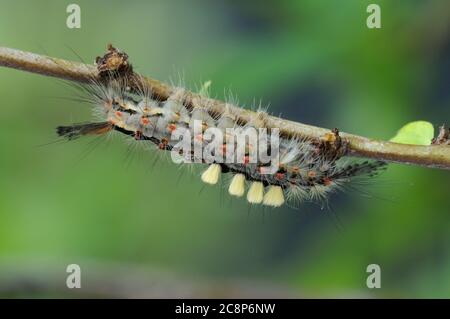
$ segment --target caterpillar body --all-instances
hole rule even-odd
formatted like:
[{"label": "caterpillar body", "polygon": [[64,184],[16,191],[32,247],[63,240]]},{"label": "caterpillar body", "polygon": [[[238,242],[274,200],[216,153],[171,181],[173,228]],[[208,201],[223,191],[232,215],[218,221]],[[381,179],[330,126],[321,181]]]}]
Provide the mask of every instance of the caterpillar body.
[{"label": "caterpillar body", "polygon": [[[88,85],[79,86],[86,94],[84,99],[92,103],[98,122],[57,127],[57,134],[70,140],[83,136],[108,134],[115,131],[126,135],[140,143],[148,143],[157,151],[174,151],[178,140],[174,140],[173,133],[182,128],[193,133],[193,122],[200,122],[201,126],[200,134],[192,134],[188,143],[206,149],[212,142],[203,136],[208,128],[214,128],[223,132],[225,139],[218,150],[224,154],[237,149],[236,142],[229,143],[227,132],[230,128],[246,130],[252,128],[258,129],[265,128],[264,119],[267,114],[259,109],[255,118],[247,123],[241,123],[231,109],[226,107],[222,114],[216,114],[206,105],[185,105],[183,101],[186,91],[182,88],[174,90],[167,100],[158,100],[142,84],[142,89],[131,92],[126,80],[112,78],[108,81],[102,82],[94,80]],[[280,137],[278,148],[278,160],[274,171],[267,173],[267,167],[274,163],[249,162],[248,158],[252,148],[257,146],[247,143],[241,157],[231,162],[212,161],[201,175],[202,182],[212,185],[217,184],[222,174],[232,174],[228,188],[229,195],[239,197],[245,197],[249,203],[277,207],[281,206],[287,201],[297,203],[305,201],[327,201],[328,195],[342,188],[356,178],[376,176],[387,165],[383,161],[365,161],[357,163],[347,163],[318,143],[301,137]],[[178,155],[191,165],[205,165],[204,159],[196,157],[194,153],[177,151]],[[337,131],[330,136],[333,141],[337,135]]]}]

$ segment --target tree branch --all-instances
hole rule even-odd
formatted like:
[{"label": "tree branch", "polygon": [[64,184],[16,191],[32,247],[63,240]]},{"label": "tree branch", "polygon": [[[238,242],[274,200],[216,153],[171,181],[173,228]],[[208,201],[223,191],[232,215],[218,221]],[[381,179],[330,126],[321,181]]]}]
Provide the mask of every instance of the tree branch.
[{"label": "tree branch", "polygon": [[[428,146],[401,144],[367,138],[346,133],[338,134],[346,144],[346,155],[393,162],[416,165],[433,168],[438,168],[450,170],[450,145],[432,145]],[[99,79],[99,73],[96,66],[36,54],[13,49],[0,47],[0,66],[7,67],[83,83],[88,83],[93,79]],[[265,119],[266,127],[279,128],[282,136],[299,136],[321,141],[329,134],[330,130],[287,120],[273,116],[269,116]],[[130,76],[130,87],[137,89],[139,85],[145,85],[157,97],[162,100],[166,99],[174,92],[175,88],[156,80],[133,73]],[[208,105],[209,109],[218,114],[222,113],[225,107],[225,102],[204,97],[192,92],[187,92],[184,103],[189,106],[196,105]],[[245,123],[254,116],[255,112],[234,106],[227,105],[238,117],[240,122]]]}]

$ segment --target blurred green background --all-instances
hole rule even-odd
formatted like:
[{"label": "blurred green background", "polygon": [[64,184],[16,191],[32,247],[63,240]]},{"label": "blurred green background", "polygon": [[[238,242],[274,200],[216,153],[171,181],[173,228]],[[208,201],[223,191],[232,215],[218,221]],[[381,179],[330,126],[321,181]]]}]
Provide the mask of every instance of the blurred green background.
[{"label": "blurred green background", "polygon": [[[56,79],[0,68],[1,113],[0,118],[0,289],[2,297],[91,296],[137,296],[204,297],[217,296],[372,297],[450,297],[450,172],[396,165],[368,187],[371,197],[355,191],[332,196],[329,209],[306,204],[297,209],[264,210],[230,198],[223,187],[203,187],[197,172],[184,174],[170,161],[162,161],[152,168],[153,153],[131,148],[119,138],[98,144],[89,138],[67,143],[44,144],[56,141],[55,126],[91,119],[91,108],[71,100],[74,91]],[[212,95],[222,99],[232,91],[243,105],[251,105],[255,99],[270,105],[270,111],[292,120],[388,140],[405,123],[423,118],[438,126],[450,120],[450,2],[443,0],[421,1],[375,1],[291,0],[267,2],[214,1],[45,1],[0,0],[0,45],[89,63],[104,52],[108,42],[126,51],[139,72],[158,79],[177,83],[181,73],[187,86],[194,89],[205,80],[212,80]],[[82,289],[75,292],[65,288],[66,265],[78,263],[82,270]],[[382,289],[366,288],[366,266],[373,263],[382,266]],[[366,28],[366,7],[370,2],[381,5],[382,29]],[[81,29],[66,28],[66,6],[73,2],[81,6]]]}]

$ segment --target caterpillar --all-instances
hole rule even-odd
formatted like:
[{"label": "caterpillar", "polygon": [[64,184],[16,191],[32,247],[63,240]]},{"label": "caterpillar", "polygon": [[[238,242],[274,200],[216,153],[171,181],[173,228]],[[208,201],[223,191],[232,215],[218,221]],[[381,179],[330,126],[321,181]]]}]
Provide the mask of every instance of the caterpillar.
[{"label": "caterpillar", "polygon": [[260,204],[272,207],[280,207],[286,202],[298,204],[307,201],[326,201],[329,195],[362,178],[373,178],[388,165],[382,161],[346,162],[340,158],[345,152],[345,146],[336,129],[327,134],[322,141],[316,141],[299,136],[279,136],[277,128],[268,128],[265,124],[267,115],[266,110],[258,108],[250,120],[242,121],[227,103],[220,114],[207,104],[208,99],[200,99],[194,103],[187,104],[185,97],[190,93],[183,88],[174,88],[167,98],[159,98],[144,84],[144,79],[138,76],[137,84],[133,91],[129,82],[129,75],[135,75],[127,54],[109,45],[108,52],[102,57],[97,57],[96,62],[100,79],[93,77],[87,85],[81,84],[76,85],[83,93],[80,99],[92,105],[97,122],[77,124],[57,127],[56,131],[59,136],[69,140],[73,140],[83,136],[108,134],[112,132],[123,134],[139,143],[145,143],[152,146],[156,151],[170,151],[173,162],[191,165],[208,165],[201,175],[202,182],[211,185],[217,184],[222,175],[232,175],[228,188],[229,195],[236,197],[245,197],[250,204]]},{"label": "caterpillar", "polygon": [[[211,185],[217,184],[221,176],[231,176],[228,188],[229,195],[236,197],[245,197],[250,204],[260,204],[272,207],[281,207],[285,202],[300,203],[307,201],[326,201],[329,195],[343,188],[356,179],[373,177],[386,168],[387,163],[380,161],[347,162],[340,158],[339,149],[343,146],[337,130],[332,131],[320,142],[297,136],[272,138],[277,129],[266,127],[265,122],[267,115],[266,110],[258,109],[253,118],[245,123],[240,120],[231,107],[226,107],[219,115],[201,101],[189,105],[184,104],[185,95],[190,93],[183,88],[175,88],[167,99],[156,98],[145,85],[139,85],[137,90],[131,90],[126,77],[117,76],[117,73],[107,73],[107,81],[92,79],[89,84],[77,86],[84,92],[82,99],[91,104],[98,121],[57,127],[56,131],[59,136],[71,140],[84,136],[109,134],[115,132],[125,135],[139,143],[145,143],[152,146],[156,151],[170,151],[174,161],[182,162],[188,165],[208,165],[201,175],[202,182]],[[245,137],[239,141],[240,134]],[[263,153],[268,156],[257,157]]]}]

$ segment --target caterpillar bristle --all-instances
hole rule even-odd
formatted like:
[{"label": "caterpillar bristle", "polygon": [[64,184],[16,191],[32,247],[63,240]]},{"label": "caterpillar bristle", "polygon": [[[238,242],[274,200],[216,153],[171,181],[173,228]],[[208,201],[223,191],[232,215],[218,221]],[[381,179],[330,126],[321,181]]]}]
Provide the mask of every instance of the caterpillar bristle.
[{"label": "caterpillar bristle", "polygon": [[205,183],[213,185],[217,183],[221,172],[221,166],[218,164],[211,164],[203,173],[201,176],[202,181]]},{"label": "caterpillar bristle", "polygon": [[340,170],[336,172],[333,176],[334,178],[351,177],[356,176],[369,175],[376,176],[379,172],[387,167],[387,163],[382,161],[364,161],[359,163],[349,164],[345,166]]},{"label": "caterpillar bristle", "polygon": [[230,195],[241,197],[244,195],[245,191],[245,175],[241,174],[237,174],[235,175],[234,175],[228,189]]},{"label": "caterpillar bristle", "polygon": [[[201,179],[205,184],[216,185],[223,174],[232,174],[228,190],[229,194],[236,197],[244,197],[247,182],[250,186],[245,197],[250,204],[261,204],[272,207],[281,207],[285,202],[326,201],[331,194],[345,187],[347,183],[363,178],[372,178],[386,168],[387,163],[379,161],[367,161],[348,163],[328,154],[313,141],[298,136],[278,138],[278,160],[265,163],[250,160],[252,153],[261,146],[268,146],[259,130],[267,127],[267,114],[265,109],[258,107],[255,114],[251,113],[245,120],[236,116],[235,111],[226,103],[222,114],[211,108],[207,101],[197,98],[191,98],[189,104],[184,102],[190,93],[183,88],[176,88],[171,95],[164,100],[156,99],[151,92],[143,87],[139,92],[130,92],[127,79],[113,78],[105,84],[93,79],[92,84],[80,87],[95,106],[95,114],[100,118],[101,122],[56,127],[57,134],[70,140],[83,136],[104,134],[112,130],[128,136],[133,142],[138,141],[156,146],[156,150],[176,151],[171,158],[176,162],[182,159],[192,167],[198,163],[211,163],[201,175]],[[229,151],[237,151],[238,147],[234,135],[227,129],[236,129],[244,134],[256,131],[256,143],[247,143],[243,149],[243,153],[234,157],[232,161],[205,160],[202,152],[214,144],[207,138],[209,129],[215,129],[222,133],[224,139],[211,154],[216,155],[228,156]],[[188,145],[201,148],[200,155],[193,151],[181,152],[176,148],[177,142],[173,134],[185,130],[188,134]],[[227,103],[236,104],[237,99],[232,96]],[[195,130],[195,123],[200,123],[200,131]],[[269,153],[274,152],[269,144]],[[277,128],[270,128],[271,133]],[[334,131],[329,135],[334,136]]]},{"label": "caterpillar bristle", "polygon": [[264,187],[262,182],[252,182],[247,194],[247,201],[252,204],[259,204],[263,201]]},{"label": "caterpillar bristle", "polygon": [[99,135],[104,134],[108,132],[114,128],[109,122],[102,122],[100,123],[92,123],[80,124],[68,126],[58,126],[56,129],[58,136],[64,137],[68,139],[68,140],[72,140],[85,135]]}]

